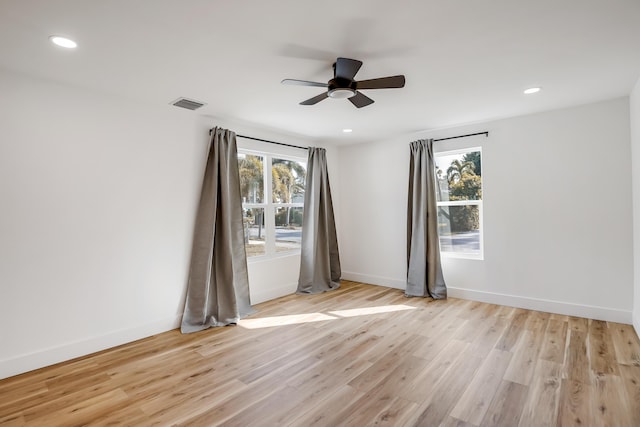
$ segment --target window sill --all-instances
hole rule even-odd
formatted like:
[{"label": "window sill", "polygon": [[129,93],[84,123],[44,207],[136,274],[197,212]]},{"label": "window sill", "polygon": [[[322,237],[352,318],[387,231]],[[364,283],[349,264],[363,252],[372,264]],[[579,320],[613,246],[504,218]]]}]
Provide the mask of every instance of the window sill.
[{"label": "window sill", "polygon": [[294,251],[279,252],[275,254],[269,255],[264,255],[249,257],[247,259],[247,264],[251,264],[263,262],[296,256],[299,257],[301,253],[299,249]]}]

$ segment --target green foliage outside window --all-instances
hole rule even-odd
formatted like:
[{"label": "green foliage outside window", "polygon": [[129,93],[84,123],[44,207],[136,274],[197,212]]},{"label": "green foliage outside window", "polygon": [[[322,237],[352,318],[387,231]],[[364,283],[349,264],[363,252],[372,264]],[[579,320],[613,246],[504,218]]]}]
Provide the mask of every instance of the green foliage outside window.
[{"label": "green foliage outside window", "polygon": [[[461,160],[453,159],[446,171],[436,168],[436,177],[439,183],[440,192],[445,191],[448,195],[443,199],[449,201],[482,200],[482,187],[480,151],[465,153]],[[466,232],[479,229],[480,225],[479,211],[477,206],[469,205],[465,206],[439,206],[439,216],[447,220],[446,222],[438,225],[443,229],[447,229],[451,232]]]}]

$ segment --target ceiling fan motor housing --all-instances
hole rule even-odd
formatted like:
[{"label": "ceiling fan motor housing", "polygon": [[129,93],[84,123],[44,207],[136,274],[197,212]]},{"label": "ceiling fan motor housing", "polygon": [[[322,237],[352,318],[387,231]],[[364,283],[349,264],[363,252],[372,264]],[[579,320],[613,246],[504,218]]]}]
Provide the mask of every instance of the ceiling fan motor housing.
[{"label": "ceiling fan motor housing", "polygon": [[329,97],[334,98],[340,99],[349,98],[356,95],[356,82],[352,80],[341,78],[336,77],[328,82],[328,91],[327,93]]}]

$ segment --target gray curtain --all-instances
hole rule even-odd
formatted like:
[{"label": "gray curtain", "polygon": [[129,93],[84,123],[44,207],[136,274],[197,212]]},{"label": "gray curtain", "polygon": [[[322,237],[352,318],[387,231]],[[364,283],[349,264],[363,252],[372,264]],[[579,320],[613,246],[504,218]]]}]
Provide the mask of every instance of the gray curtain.
[{"label": "gray curtain", "polygon": [[302,294],[315,294],[339,288],[341,273],[337,239],[326,159],[326,150],[321,148],[310,148],[308,154],[307,173],[305,191],[305,201],[303,217],[303,227],[301,247],[301,265],[297,293]]},{"label": "gray curtain", "polygon": [[437,220],[437,210],[435,193],[436,185],[433,155],[433,139],[413,141],[410,146],[411,151],[408,199],[407,226],[407,258],[408,266],[406,290],[405,294],[409,296],[430,297],[437,299],[443,299],[447,297],[447,291],[441,267]]},{"label": "gray curtain", "polygon": [[237,323],[239,319],[253,312],[250,302],[248,276],[243,233],[243,221],[235,133],[224,129],[216,128],[212,130],[210,147],[196,220],[187,293],[181,328],[182,333],[194,332],[215,326],[220,326]]}]

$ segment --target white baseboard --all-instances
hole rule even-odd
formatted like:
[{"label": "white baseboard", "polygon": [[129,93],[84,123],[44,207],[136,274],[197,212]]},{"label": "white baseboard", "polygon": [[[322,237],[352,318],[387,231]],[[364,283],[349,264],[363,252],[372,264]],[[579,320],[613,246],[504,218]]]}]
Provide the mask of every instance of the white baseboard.
[{"label": "white baseboard", "polygon": [[632,320],[632,315],[631,311],[596,306],[584,305],[535,298],[488,292],[459,288],[454,288],[448,287],[448,296],[458,298],[495,304],[559,314],[627,324],[631,324]]},{"label": "white baseboard", "polygon": [[297,283],[293,283],[267,289],[251,291],[250,296],[252,304],[257,304],[295,293],[297,289]]},{"label": "white baseboard", "polygon": [[[640,332],[640,319],[632,319],[632,311],[613,309],[604,307],[584,305],[527,297],[452,287],[448,287],[448,296],[463,299],[534,310],[565,315],[629,324],[633,322],[636,332]],[[406,290],[406,281],[396,279],[343,271],[342,279],[349,280]]]},{"label": "white baseboard", "polygon": [[9,377],[93,353],[178,328],[180,324],[182,315],[176,316],[132,328],[117,331],[100,336],[45,349],[0,361],[0,379]]},{"label": "white baseboard", "polygon": [[637,335],[640,339],[640,315],[636,316],[633,316],[633,325]]}]

